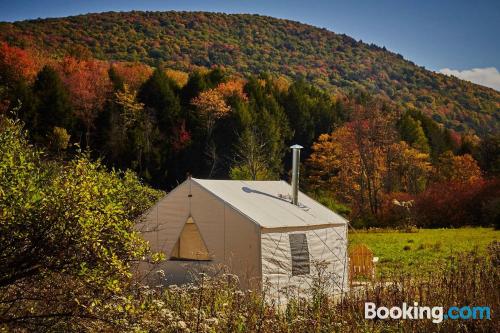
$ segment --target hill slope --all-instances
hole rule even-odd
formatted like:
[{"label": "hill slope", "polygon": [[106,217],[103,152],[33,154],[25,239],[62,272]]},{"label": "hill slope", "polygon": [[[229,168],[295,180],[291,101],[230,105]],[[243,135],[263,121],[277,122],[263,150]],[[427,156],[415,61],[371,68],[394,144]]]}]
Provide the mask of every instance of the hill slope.
[{"label": "hill slope", "polygon": [[12,23],[0,23],[0,39],[19,46],[40,48],[62,55],[86,48],[97,58],[105,59],[139,61],[154,65],[159,64],[183,70],[190,70],[198,66],[220,65],[244,74],[256,74],[262,72],[270,72],[294,78],[302,76],[324,88],[345,92],[360,89],[387,96],[406,108],[421,110],[446,126],[460,132],[471,129],[480,135],[500,129],[500,92],[426,70],[383,48],[356,41],[350,37],[296,22],[257,15],[235,15],[195,12],[137,12],[121,13],[110,12],[62,18],[25,21]]}]

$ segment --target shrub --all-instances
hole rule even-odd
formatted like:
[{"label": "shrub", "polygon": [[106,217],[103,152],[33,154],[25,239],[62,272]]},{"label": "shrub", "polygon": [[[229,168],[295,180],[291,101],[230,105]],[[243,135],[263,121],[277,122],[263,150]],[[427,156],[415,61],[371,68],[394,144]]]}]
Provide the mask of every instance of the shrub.
[{"label": "shrub", "polygon": [[162,194],[142,185],[134,174],[106,170],[99,162],[92,162],[86,153],[63,165],[43,160],[43,152],[35,150],[27,142],[19,122],[0,117],[0,247],[2,255],[0,262],[0,324],[19,325],[27,329],[46,327],[56,330],[70,330],[70,326],[59,326],[61,321],[65,323],[92,316],[92,309],[104,299],[112,297],[128,286],[131,275],[130,268],[132,262],[149,253],[147,244],[134,229],[135,220]]},{"label": "shrub", "polygon": [[[500,179],[489,179],[468,183],[452,182],[432,184],[423,192],[417,195],[412,195],[405,193],[394,193],[386,195],[380,217],[379,225],[383,226],[412,228],[413,224],[422,228],[474,226],[489,226],[496,225],[500,219]],[[412,202],[409,211],[392,203],[396,200],[400,202]]]},{"label": "shrub", "polygon": [[489,180],[483,180],[472,183],[445,183],[435,184],[431,186],[423,193],[415,197],[414,213],[417,225],[420,227],[457,227],[469,225],[473,226],[476,225],[488,226],[492,224],[492,219],[499,211],[494,204],[500,196],[500,179],[491,179]]},{"label": "shrub", "polygon": [[50,137],[50,147],[58,153],[62,150],[63,150],[67,149],[70,139],[71,135],[68,134],[65,128],[58,127],[54,127],[52,133]]}]

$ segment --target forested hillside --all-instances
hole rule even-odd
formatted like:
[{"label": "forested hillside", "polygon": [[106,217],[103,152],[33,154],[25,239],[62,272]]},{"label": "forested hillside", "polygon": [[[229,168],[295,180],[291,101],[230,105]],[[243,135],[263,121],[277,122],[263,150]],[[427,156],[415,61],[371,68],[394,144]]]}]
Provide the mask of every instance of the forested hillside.
[{"label": "forested hillside", "polygon": [[[108,13],[52,20],[33,21],[2,25],[1,33],[10,42],[0,42],[0,114],[21,121],[32,144],[45,149],[48,159],[68,161],[84,149],[107,166],[122,170],[133,170],[152,187],[169,190],[191,175],[201,178],[238,179],[288,179],[290,167],[289,145],[301,143],[303,166],[301,188],[325,204],[364,226],[416,224],[422,226],[490,225],[499,219],[500,138],[498,129],[498,92],[428,72],[382,49],[356,42],[347,37],[296,23],[257,16],[192,13]],[[456,123],[455,130],[444,127],[437,120],[450,124],[459,115],[483,121],[478,134],[466,129],[465,123]],[[394,92],[416,92],[413,100],[386,94],[386,82]],[[398,73],[406,69],[414,71],[405,79],[391,80],[382,73]],[[238,46],[234,54],[211,45],[222,41]],[[446,119],[435,113],[444,110],[436,101],[446,99],[453,107],[445,112]],[[332,68],[344,68],[340,82],[327,75]],[[413,79],[418,77],[440,83],[433,88]],[[412,215],[395,203],[413,202]],[[103,60],[94,58],[124,58],[138,61]],[[204,62],[194,55],[209,52]],[[458,105],[465,101],[471,105],[470,110]],[[309,62],[323,59],[319,67]],[[485,105],[496,106],[477,113]],[[445,82],[449,85],[443,90],[438,87]],[[381,71],[375,64],[385,64]],[[466,86],[470,95],[460,90]],[[369,80],[362,76],[372,72]],[[433,100],[428,106],[423,99]]]},{"label": "forested hillside", "polygon": [[91,14],[65,18],[37,20],[0,24],[0,38],[10,44],[55,54],[59,56],[70,55],[110,60],[138,61],[153,65],[160,65],[189,72],[199,67],[220,66],[244,75],[266,73],[280,74],[289,79],[304,78],[317,86],[342,95],[361,90],[371,94],[377,94],[385,96],[396,102],[405,109],[420,111],[457,132],[473,131],[480,136],[500,129],[500,93],[491,89],[428,71],[383,48],[356,41],[350,37],[296,22],[255,15],[232,15],[211,13],[171,12],[141,12]]}]

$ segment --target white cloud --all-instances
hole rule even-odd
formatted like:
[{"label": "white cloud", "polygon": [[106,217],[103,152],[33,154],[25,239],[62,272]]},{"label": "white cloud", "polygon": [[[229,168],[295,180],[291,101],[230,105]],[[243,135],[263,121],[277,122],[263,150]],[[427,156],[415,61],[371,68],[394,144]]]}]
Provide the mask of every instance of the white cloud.
[{"label": "white cloud", "polygon": [[492,88],[500,92],[500,72],[494,67],[488,67],[486,68],[474,68],[466,70],[456,70],[445,68],[438,71],[441,73],[447,75],[452,75],[463,80],[465,80],[488,87]]}]

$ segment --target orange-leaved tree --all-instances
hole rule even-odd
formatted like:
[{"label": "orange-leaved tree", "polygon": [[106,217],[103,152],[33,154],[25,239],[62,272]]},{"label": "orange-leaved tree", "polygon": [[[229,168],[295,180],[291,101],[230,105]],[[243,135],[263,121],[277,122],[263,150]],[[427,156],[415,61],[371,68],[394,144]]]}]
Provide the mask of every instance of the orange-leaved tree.
[{"label": "orange-leaved tree", "polygon": [[41,64],[30,51],[11,46],[4,42],[0,43],[0,83],[8,84],[14,81],[16,82],[22,80],[32,81],[41,67]]},{"label": "orange-leaved tree", "polygon": [[460,156],[455,156],[451,151],[447,151],[439,156],[438,162],[436,163],[433,174],[433,180],[436,182],[457,182],[466,183],[480,180],[482,177],[481,169],[475,159],[471,155],[467,154]]},{"label": "orange-leaved tree", "polygon": [[218,160],[217,148],[212,138],[212,134],[217,120],[218,120],[227,116],[232,109],[226,103],[223,94],[217,89],[209,89],[202,92],[190,102],[198,112],[200,117],[203,121],[206,138],[205,147],[205,153],[211,161],[211,167],[208,175],[211,176],[215,170]]},{"label": "orange-leaved tree", "polygon": [[383,192],[387,169],[387,154],[395,136],[393,118],[384,110],[384,106],[375,102],[364,106],[357,105],[354,109],[353,120],[330,134],[321,135],[312,148],[312,153],[308,161],[310,168],[310,181],[313,187],[318,186],[330,191],[341,201],[353,203],[355,213],[377,215],[381,205],[381,196]]},{"label": "orange-leaved tree", "polygon": [[79,60],[67,56],[61,64],[61,70],[63,79],[70,93],[71,99],[75,109],[75,115],[81,122],[85,129],[85,145],[90,146],[90,133],[94,126],[95,119],[102,108],[107,97],[111,92],[112,85],[108,75],[109,63],[96,60]]}]

